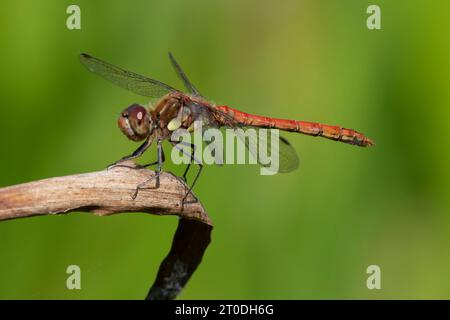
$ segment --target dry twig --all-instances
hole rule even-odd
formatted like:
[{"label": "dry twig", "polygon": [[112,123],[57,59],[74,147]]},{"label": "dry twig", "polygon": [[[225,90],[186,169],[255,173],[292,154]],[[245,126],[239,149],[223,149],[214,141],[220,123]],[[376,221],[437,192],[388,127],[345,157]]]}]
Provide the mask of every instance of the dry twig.
[{"label": "dry twig", "polygon": [[[144,189],[140,189],[136,199],[131,198],[137,185],[151,178],[156,173],[145,169],[137,170],[127,167],[117,167],[109,170],[45,179],[3,188],[0,188],[0,220],[4,220],[49,214],[60,214],[75,211],[84,211],[93,213],[101,216],[127,212],[143,212],[160,215],[177,215],[181,218],[173,241],[171,250],[161,265],[156,279],[148,294],[147,299],[174,299],[186,283],[200,262],[210,240],[212,224],[210,219],[200,202],[188,203],[182,206],[182,200],[186,191],[186,186],[179,178],[169,173],[161,173],[160,188],[154,188],[154,178]],[[127,166],[134,167],[134,162],[126,162]]]}]

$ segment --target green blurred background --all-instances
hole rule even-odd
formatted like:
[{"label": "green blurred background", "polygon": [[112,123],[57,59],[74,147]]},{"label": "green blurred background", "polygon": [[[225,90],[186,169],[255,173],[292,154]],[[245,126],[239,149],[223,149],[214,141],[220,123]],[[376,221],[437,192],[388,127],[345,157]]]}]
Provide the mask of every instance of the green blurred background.
[{"label": "green blurred background", "polygon": [[[138,147],[119,132],[116,121],[119,112],[130,103],[147,103],[146,99],[114,86],[88,72],[78,61],[80,51],[182,88],[167,59],[167,51],[172,51],[197,87],[210,99],[251,113],[336,124],[357,129],[376,141],[377,146],[367,150],[323,139],[293,134],[286,134],[301,156],[301,169],[287,175],[261,176],[256,166],[207,167],[195,190],[215,223],[211,242],[203,261],[179,298],[185,299],[218,298],[257,299],[450,298],[450,172],[449,167],[450,107],[450,37],[450,1],[341,1],[244,1],[240,0],[210,1],[38,1],[20,0],[0,3],[0,115],[0,187],[48,177],[99,170]],[[101,218],[83,213],[0,222],[0,299],[143,299],[155,276],[160,262],[167,253],[178,221],[174,218],[135,213]],[[66,6],[75,3],[81,7],[82,30],[66,30]],[[382,12],[382,30],[372,31],[366,28],[368,4],[379,4]],[[66,290],[67,265],[78,264],[82,272],[82,290]],[[366,289],[367,265],[380,265],[382,290]],[[177,172],[184,170],[167,162],[165,169]],[[143,156],[147,161],[155,156],[154,149]]]}]

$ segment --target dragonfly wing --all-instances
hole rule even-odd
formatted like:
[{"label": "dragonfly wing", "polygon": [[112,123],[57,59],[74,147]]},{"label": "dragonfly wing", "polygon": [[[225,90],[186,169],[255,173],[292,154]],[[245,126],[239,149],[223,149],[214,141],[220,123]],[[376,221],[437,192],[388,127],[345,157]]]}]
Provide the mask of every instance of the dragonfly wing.
[{"label": "dragonfly wing", "polygon": [[[268,130],[265,132],[261,132],[262,129],[255,130],[255,128],[249,128],[250,130],[254,129],[257,133],[253,135],[246,133],[242,130],[236,130],[238,137],[246,146],[254,160],[261,166],[269,170],[273,169],[273,173],[288,173],[298,168],[300,162],[297,153],[287,139],[279,135],[272,137],[272,133]],[[278,158],[278,166],[271,167],[275,158]]]},{"label": "dragonfly wing", "polygon": [[80,61],[88,70],[121,87],[140,95],[153,98],[158,98],[167,94],[173,91],[177,91],[177,90],[159,81],[151,79],[146,77],[120,68],[84,53],[80,54]]},{"label": "dragonfly wing", "polygon": [[[297,153],[288,140],[278,134],[272,137],[272,130],[248,126],[244,126],[231,116],[213,107],[206,107],[206,110],[200,109],[197,113],[207,117],[207,126],[226,127],[234,130],[235,135],[242,141],[252,157],[260,166],[264,167],[270,171],[272,163],[267,160],[273,160],[278,154],[278,168],[274,168],[274,173],[288,173],[298,168],[300,163]],[[205,108],[204,106],[196,105],[196,108]],[[250,130],[254,131],[254,134],[251,134]]]},{"label": "dragonfly wing", "polygon": [[279,172],[283,173],[287,173],[293,171],[299,167],[300,161],[297,153],[288,140],[281,136],[279,138],[279,149],[280,167]]},{"label": "dragonfly wing", "polygon": [[169,58],[174,69],[177,74],[182,81],[187,90],[193,95],[201,97],[202,96],[201,94],[189,80],[184,72],[173,56],[169,51]]}]

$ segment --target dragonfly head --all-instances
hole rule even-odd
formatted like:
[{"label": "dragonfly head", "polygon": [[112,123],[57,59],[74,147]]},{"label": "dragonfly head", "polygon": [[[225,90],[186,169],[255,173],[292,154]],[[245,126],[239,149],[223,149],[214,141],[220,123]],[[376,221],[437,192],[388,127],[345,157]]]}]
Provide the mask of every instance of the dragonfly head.
[{"label": "dragonfly head", "polygon": [[151,118],[147,109],[142,106],[137,104],[133,104],[128,107],[122,111],[119,117],[118,122],[119,127],[124,134],[131,140],[135,141],[139,141],[143,140],[148,137],[151,133],[153,127]]}]

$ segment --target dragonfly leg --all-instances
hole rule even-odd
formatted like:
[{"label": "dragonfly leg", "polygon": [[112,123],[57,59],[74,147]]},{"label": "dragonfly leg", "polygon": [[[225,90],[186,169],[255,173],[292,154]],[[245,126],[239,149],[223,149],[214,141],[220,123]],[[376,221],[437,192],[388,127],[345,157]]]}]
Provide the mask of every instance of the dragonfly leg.
[{"label": "dragonfly leg", "polygon": [[[199,169],[191,185],[182,200],[182,204],[189,203],[194,203],[198,201],[198,199],[193,195],[192,191],[197,180],[203,168],[203,165],[200,160],[198,160],[195,156],[195,152],[196,148],[195,144],[181,141],[182,142],[175,141],[171,141],[174,146],[179,143],[183,145],[188,146],[191,148],[191,152],[189,155],[184,149],[178,148],[178,149],[184,153],[186,155],[190,157],[190,161],[186,168],[184,173],[182,177],[185,182],[187,183],[187,174],[190,168],[192,163],[198,164],[199,168]],[[191,193],[194,198],[194,200],[190,201],[186,201],[186,200],[189,195]]]},{"label": "dragonfly leg", "polygon": [[156,180],[155,185],[152,189],[158,189],[160,185],[160,176],[162,168],[162,165],[165,161],[165,155],[162,146],[162,140],[158,139],[157,146],[157,155],[158,159],[156,163],[151,163],[147,165],[142,165],[141,167],[149,166],[150,165],[157,164],[157,169],[154,176],[141,183],[137,185],[136,189],[132,197],[134,199],[137,197],[139,190],[143,188],[146,184],[154,179]]},{"label": "dragonfly leg", "polygon": [[[196,148],[195,144],[182,141],[170,141],[173,145],[185,155],[190,157],[190,162],[188,163],[186,168],[182,176],[183,180],[187,183],[187,175],[192,163],[195,161],[197,164],[202,162],[195,158],[195,152]],[[176,144],[182,144],[182,145],[190,147],[191,152],[187,153],[184,149],[177,147]]]},{"label": "dragonfly leg", "polygon": [[[129,167],[129,166],[121,165],[119,164],[125,161],[134,159],[142,155],[150,146],[153,140],[150,136],[142,145],[131,154],[122,158],[114,163],[110,165],[107,166],[107,170],[119,166],[125,167]],[[139,169],[140,167],[139,165],[135,167],[130,167],[131,168],[135,168]],[[147,165],[148,166],[152,164]]]},{"label": "dragonfly leg", "polygon": [[189,170],[192,163],[192,159],[191,162],[188,164],[182,177],[185,182],[187,183],[187,174]]},{"label": "dragonfly leg", "polygon": [[[199,163],[196,164],[199,166],[199,170],[198,170],[196,175],[189,189],[186,193],[182,200],[182,204],[190,203],[194,203],[198,201],[198,199],[193,195],[192,190],[194,188],[195,184],[201,173],[203,169],[203,164]],[[186,201],[187,198],[189,194],[192,194],[194,198],[194,200],[188,201]]]}]

